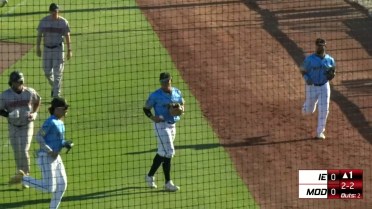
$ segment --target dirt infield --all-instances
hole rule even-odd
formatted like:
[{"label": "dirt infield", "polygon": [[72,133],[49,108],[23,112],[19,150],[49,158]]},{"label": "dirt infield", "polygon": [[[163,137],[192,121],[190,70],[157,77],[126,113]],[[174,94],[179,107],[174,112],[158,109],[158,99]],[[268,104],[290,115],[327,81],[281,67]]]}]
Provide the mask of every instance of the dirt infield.
[{"label": "dirt infield", "polygon": [[23,44],[8,42],[1,42],[0,40],[0,75],[6,69],[10,66],[14,64],[18,60],[32,48],[32,45]]},{"label": "dirt infield", "polygon": [[[371,191],[372,179],[371,171],[372,115],[372,41],[372,21],[366,14],[343,1],[263,1],[242,1],[182,0],[166,1],[136,0],[172,57],[183,78],[199,101],[204,115],[211,123],[234,162],[236,168],[262,209],[350,208],[366,209],[372,207]],[[304,83],[298,71],[298,67],[305,57],[314,50],[314,40],[321,36],[328,40],[328,52],[336,59],[338,72],[336,79],[332,83],[332,98],[327,128],[327,141],[317,141],[312,138],[315,134],[316,116],[303,118],[300,111],[304,98]],[[362,200],[310,200],[298,199],[298,169],[332,169],[357,168],[364,170],[364,192],[367,197]]]}]

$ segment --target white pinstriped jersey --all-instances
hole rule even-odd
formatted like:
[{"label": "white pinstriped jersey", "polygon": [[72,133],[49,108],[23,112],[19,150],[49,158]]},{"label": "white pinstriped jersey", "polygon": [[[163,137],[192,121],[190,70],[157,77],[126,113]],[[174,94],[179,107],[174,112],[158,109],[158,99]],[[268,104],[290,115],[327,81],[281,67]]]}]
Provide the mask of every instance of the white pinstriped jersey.
[{"label": "white pinstriped jersey", "polygon": [[32,111],[33,107],[34,104],[39,102],[41,98],[36,91],[32,88],[28,87],[24,87],[23,91],[19,94],[15,92],[10,88],[4,91],[0,96],[0,109],[4,109],[9,113],[17,109],[18,109],[19,113],[19,118],[8,118],[9,123],[10,123],[17,126],[21,126],[25,125],[29,123],[28,116],[28,114]]}]

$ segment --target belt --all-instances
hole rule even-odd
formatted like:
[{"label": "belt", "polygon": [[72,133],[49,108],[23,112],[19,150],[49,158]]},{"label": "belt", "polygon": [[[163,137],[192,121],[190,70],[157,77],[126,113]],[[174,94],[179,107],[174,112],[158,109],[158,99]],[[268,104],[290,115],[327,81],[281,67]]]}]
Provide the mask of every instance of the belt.
[{"label": "belt", "polygon": [[19,127],[17,128],[23,127],[28,125],[29,123],[22,125],[15,125],[11,123],[8,123],[11,125],[15,127]]},{"label": "belt", "polygon": [[166,121],[168,122],[165,123],[170,124],[175,124],[175,122]]},{"label": "belt", "polygon": [[62,43],[60,43],[60,44],[52,46],[49,46],[45,45],[45,47],[49,49],[53,49],[59,47],[63,46],[62,45]]}]

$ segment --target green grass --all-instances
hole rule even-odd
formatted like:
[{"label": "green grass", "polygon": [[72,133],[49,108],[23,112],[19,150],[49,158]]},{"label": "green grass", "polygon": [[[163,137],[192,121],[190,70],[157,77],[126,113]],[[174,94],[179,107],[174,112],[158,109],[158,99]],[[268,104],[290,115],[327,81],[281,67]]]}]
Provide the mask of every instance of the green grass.
[{"label": "green grass", "polygon": [[[75,141],[76,145],[71,153],[62,155],[68,175],[68,187],[60,208],[258,208],[247,188],[237,173],[228,155],[220,144],[219,140],[200,111],[199,105],[180,76],[167,52],[162,46],[152,29],[139,9],[135,8],[135,1],[93,1],[71,0],[60,3],[66,11],[61,15],[70,21],[72,33],[73,58],[67,62],[64,76],[63,93],[70,103],[71,107],[66,122],[66,137]],[[175,183],[181,186],[181,191],[177,193],[162,192],[163,174],[161,167],[157,174],[157,183],[160,189],[152,190],[145,187],[144,176],[148,171],[155,153],[156,141],[151,122],[143,115],[142,108],[148,95],[158,87],[158,74],[164,70],[168,71],[174,76],[174,85],[182,90],[187,103],[187,112],[177,126],[176,155],[172,162],[172,175]],[[35,43],[38,20],[45,15],[49,1],[11,1],[11,5],[0,10],[1,40],[31,44]],[[12,153],[7,141],[7,125],[5,120],[1,118],[1,149],[0,158],[3,171],[0,176],[0,203],[0,208],[46,208],[50,200],[50,194],[45,194],[32,189],[20,191],[5,184],[15,170]],[[1,75],[1,89],[6,89],[9,71],[20,69],[25,73],[26,83],[36,89],[44,99],[36,125],[35,132],[49,115],[47,109],[50,98],[50,88],[47,84],[41,69],[41,61],[32,50]],[[40,172],[32,157],[32,174],[40,179]],[[15,8],[13,13],[4,16],[6,10],[22,2],[24,6]],[[32,145],[32,151],[38,148],[35,140]],[[116,6],[120,9],[106,9]],[[99,11],[99,7],[106,8]]]}]

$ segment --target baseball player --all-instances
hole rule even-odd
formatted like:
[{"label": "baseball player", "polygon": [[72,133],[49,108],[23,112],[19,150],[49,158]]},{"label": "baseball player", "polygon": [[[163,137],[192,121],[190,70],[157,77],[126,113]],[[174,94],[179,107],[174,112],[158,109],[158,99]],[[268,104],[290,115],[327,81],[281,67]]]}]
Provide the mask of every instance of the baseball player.
[{"label": "baseball player", "polygon": [[316,132],[316,138],[321,139],[326,139],[325,133],[326,123],[329,111],[330,95],[330,86],[329,81],[333,79],[335,75],[335,61],[330,55],[326,53],[326,40],[319,38],[315,41],[316,48],[316,52],[306,57],[301,68],[301,72],[306,83],[306,99],[302,109],[302,114],[307,115],[314,113],[316,109],[316,104],[318,107],[318,124]]},{"label": "baseball player", "polygon": [[[185,102],[179,89],[171,86],[172,76],[168,73],[160,73],[160,79],[161,87],[152,93],[150,95],[146,102],[145,106],[143,110],[146,116],[151,119],[154,123],[155,134],[157,135],[158,147],[157,153],[155,156],[150,170],[145,177],[145,180],[149,188],[157,188],[154,175],[160,166],[162,164],[165,178],[165,190],[174,192],[180,189],[178,186],[174,185],[170,177],[171,165],[171,160],[175,154],[174,141],[176,133],[176,124],[180,119],[180,115],[174,116],[169,113],[169,105],[173,103],[177,103],[181,105],[183,111]],[[155,115],[152,114],[151,109],[154,107]]]},{"label": "baseball player", "polygon": [[37,153],[37,161],[42,173],[42,178],[41,180],[25,175],[24,171],[19,170],[17,174],[10,180],[9,184],[17,184],[22,182],[24,184],[42,191],[52,193],[52,196],[50,204],[50,209],[55,209],[59,207],[63,195],[67,187],[67,178],[65,168],[59,153],[65,145],[65,127],[62,119],[63,119],[67,112],[69,106],[64,98],[55,97],[52,101],[49,110],[51,116],[45,121],[36,137],[41,149]]},{"label": "baseball player", "polygon": [[24,85],[24,75],[18,71],[14,71],[10,74],[8,83],[10,88],[4,91],[0,96],[0,115],[6,117],[8,121],[9,137],[11,145],[13,149],[17,170],[23,170],[27,176],[30,171],[30,158],[28,153],[33,135],[34,123],[32,122],[36,119],[41,101],[39,94],[33,89]]},{"label": "baseball player", "polygon": [[44,47],[43,48],[43,65],[44,73],[48,81],[52,88],[51,97],[59,97],[61,92],[61,88],[62,76],[64,68],[64,38],[67,46],[67,60],[69,60],[72,56],[70,33],[69,25],[67,20],[59,15],[59,6],[53,2],[49,7],[50,15],[47,16],[41,19],[39,25],[37,29],[38,32],[37,37],[37,56],[41,57],[41,40],[43,36]]}]

